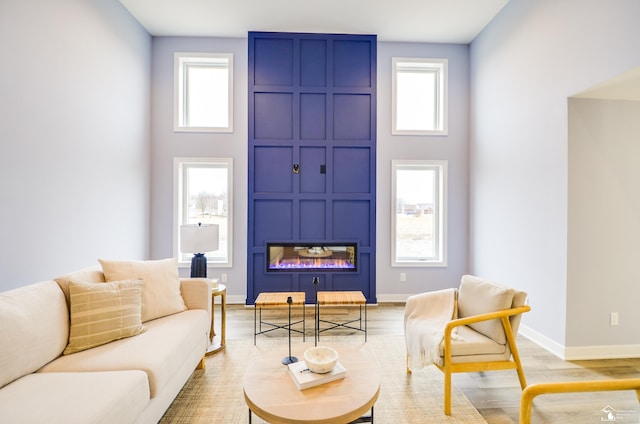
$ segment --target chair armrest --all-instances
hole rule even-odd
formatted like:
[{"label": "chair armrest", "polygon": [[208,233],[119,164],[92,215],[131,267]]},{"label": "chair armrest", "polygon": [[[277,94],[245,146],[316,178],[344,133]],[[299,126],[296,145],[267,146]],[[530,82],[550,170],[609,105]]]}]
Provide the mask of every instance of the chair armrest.
[{"label": "chair armrest", "polygon": [[520,417],[519,422],[522,424],[529,424],[531,419],[532,402],[537,395],[547,394],[581,392],[609,391],[636,390],[636,396],[640,403],[640,379],[621,379],[619,380],[607,380],[585,381],[563,382],[543,383],[530,385],[525,388],[521,396],[520,409]]},{"label": "chair armrest", "polygon": [[202,278],[180,278],[180,288],[183,299],[188,309],[202,309],[211,314],[211,284],[210,280]]},{"label": "chair armrest", "polygon": [[445,336],[450,334],[453,329],[458,326],[466,325],[478,322],[512,316],[527,312],[531,309],[529,305],[525,305],[519,307],[501,310],[489,313],[472,316],[453,320],[447,323],[445,330]]},{"label": "chair armrest", "polygon": [[447,323],[444,334],[444,349],[445,363],[450,363],[451,357],[451,334],[454,328],[477,322],[485,321],[495,319],[500,319],[502,323],[508,343],[511,347],[512,351],[515,344],[515,336],[512,331],[509,319],[510,316],[516,315],[527,312],[531,309],[529,305],[524,305],[519,307],[502,310],[453,320]]}]

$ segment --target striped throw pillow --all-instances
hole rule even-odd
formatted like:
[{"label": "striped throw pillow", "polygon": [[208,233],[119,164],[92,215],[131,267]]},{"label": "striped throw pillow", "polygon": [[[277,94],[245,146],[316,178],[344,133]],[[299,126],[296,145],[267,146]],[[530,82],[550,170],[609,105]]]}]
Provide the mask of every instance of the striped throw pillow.
[{"label": "striped throw pillow", "polygon": [[139,279],[128,280],[105,283],[83,283],[70,281],[69,285],[70,299],[70,327],[69,342],[63,354],[70,354],[105,344],[112,341],[137,335],[146,330],[141,321],[141,312],[143,281]]}]

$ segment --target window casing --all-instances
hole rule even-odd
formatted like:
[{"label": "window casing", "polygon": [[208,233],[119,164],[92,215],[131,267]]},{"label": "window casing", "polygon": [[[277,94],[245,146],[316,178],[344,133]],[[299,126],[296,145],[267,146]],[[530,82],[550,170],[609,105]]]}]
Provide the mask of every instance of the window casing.
[{"label": "window casing", "polygon": [[214,252],[206,252],[208,267],[232,267],[232,241],[233,229],[232,220],[233,214],[232,207],[233,203],[232,188],[233,163],[231,158],[174,158],[174,254],[182,266],[190,263],[193,254],[180,252],[179,228],[181,224],[214,223],[219,225],[219,249]]},{"label": "window casing", "polygon": [[233,132],[233,54],[228,53],[174,53],[174,132]]},{"label": "window casing", "polygon": [[447,166],[447,161],[413,160],[393,160],[392,165],[392,266],[412,266],[423,267],[447,265],[446,254],[446,218]]},{"label": "window casing", "polygon": [[448,135],[448,116],[447,112],[448,92],[448,59],[409,58],[393,58],[392,61],[392,135]]}]

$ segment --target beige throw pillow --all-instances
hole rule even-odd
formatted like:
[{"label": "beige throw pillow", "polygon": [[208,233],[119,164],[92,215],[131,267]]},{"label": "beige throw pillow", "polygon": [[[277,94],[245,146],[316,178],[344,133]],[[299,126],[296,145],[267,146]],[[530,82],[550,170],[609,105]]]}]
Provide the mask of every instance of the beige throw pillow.
[{"label": "beige throw pillow", "polygon": [[[474,276],[466,275],[462,278],[458,296],[458,307],[459,317],[466,317],[488,313],[511,308],[515,290]],[[490,320],[471,324],[468,326],[501,344],[506,344],[506,336],[501,321],[498,319]]]},{"label": "beige throw pillow", "polygon": [[124,261],[99,259],[106,281],[114,281],[137,278],[141,278],[144,283],[142,295],[142,323],[151,320],[183,311],[187,309],[180,291],[180,280],[178,272],[177,259],[171,257],[170,259],[141,261]]},{"label": "beige throw pillow", "polygon": [[65,355],[77,352],[108,343],[112,341],[137,335],[146,330],[141,321],[141,299],[143,282],[139,279],[106,283],[89,283],[69,282],[70,304],[70,324],[69,343],[63,353]]}]

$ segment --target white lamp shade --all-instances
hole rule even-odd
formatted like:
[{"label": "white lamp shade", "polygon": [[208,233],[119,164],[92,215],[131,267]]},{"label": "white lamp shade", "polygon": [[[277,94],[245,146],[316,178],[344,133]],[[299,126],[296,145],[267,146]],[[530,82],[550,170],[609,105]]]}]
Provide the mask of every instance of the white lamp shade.
[{"label": "white lamp shade", "polygon": [[219,226],[216,224],[186,224],[180,226],[180,250],[184,253],[204,253],[218,250],[219,246]]}]

